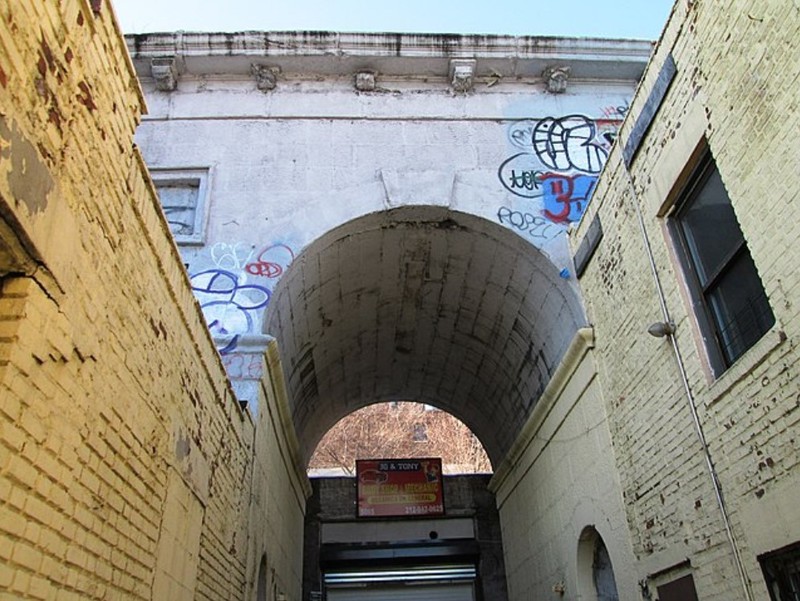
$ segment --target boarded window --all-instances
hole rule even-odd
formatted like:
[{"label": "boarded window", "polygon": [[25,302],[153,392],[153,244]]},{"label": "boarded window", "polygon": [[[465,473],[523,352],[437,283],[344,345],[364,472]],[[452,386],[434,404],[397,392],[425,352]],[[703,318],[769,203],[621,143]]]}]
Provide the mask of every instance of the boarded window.
[{"label": "boarded window", "polygon": [[198,185],[194,183],[170,184],[158,185],[157,189],[162,206],[167,218],[171,232],[176,236],[193,236],[196,230],[195,221],[197,209],[198,191]]}]

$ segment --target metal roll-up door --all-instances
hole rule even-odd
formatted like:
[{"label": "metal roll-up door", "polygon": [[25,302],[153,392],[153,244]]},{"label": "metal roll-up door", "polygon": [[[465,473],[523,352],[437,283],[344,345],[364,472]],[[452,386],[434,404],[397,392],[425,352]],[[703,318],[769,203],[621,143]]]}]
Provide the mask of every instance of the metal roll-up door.
[{"label": "metal roll-up door", "polygon": [[424,566],[386,567],[374,569],[348,569],[325,572],[324,577],[328,601],[475,601],[474,584],[476,577],[476,570],[474,564],[449,564]]},{"label": "metal roll-up door", "polygon": [[461,583],[413,585],[389,585],[372,586],[361,588],[328,588],[327,595],[327,601],[474,601],[473,583]]}]

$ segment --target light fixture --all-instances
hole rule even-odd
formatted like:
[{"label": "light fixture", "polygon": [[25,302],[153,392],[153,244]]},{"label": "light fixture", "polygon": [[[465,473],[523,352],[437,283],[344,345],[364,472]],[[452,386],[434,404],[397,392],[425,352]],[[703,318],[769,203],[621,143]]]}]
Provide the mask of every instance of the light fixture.
[{"label": "light fixture", "polygon": [[674,334],[676,330],[675,324],[671,321],[667,322],[658,322],[654,323],[648,327],[648,333],[652,336],[659,338],[670,336]]}]

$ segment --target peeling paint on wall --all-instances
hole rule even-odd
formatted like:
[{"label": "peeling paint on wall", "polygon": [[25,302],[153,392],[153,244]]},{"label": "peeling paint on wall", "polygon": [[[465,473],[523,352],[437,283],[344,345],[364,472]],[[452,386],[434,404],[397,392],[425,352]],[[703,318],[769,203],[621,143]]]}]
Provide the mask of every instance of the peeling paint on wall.
[{"label": "peeling paint on wall", "polygon": [[42,162],[35,146],[29,141],[24,136],[14,124],[10,124],[0,115],[0,158],[10,161],[10,168],[6,173],[8,186],[16,202],[24,204],[31,215],[42,212],[47,208],[48,197],[54,186],[54,181],[46,165]]}]

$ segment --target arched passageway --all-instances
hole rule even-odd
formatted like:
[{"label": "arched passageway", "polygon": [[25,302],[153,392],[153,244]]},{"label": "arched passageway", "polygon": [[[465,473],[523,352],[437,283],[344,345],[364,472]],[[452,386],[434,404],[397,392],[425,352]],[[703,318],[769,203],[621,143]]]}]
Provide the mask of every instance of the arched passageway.
[{"label": "arched passageway", "polygon": [[356,411],[341,419],[325,434],[316,448],[309,462],[308,473],[310,477],[351,476],[356,474],[356,461],[360,459],[382,457],[407,458],[441,458],[443,475],[483,473],[491,473],[491,463],[480,441],[466,425],[451,414],[429,405],[412,402],[373,403]]},{"label": "arched passageway", "polygon": [[577,329],[586,322],[577,292],[543,253],[503,227],[474,216],[442,207],[403,207],[368,215],[334,229],[307,247],[288,269],[274,291],[265,321],[265,332],[277,338],[288,383],[292,415],[305,462],[324,433],[343,416],[372,402],[413,399],[438,406],[459,418],[479,437],[495,466],[504,457],[562,357]]}]

